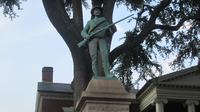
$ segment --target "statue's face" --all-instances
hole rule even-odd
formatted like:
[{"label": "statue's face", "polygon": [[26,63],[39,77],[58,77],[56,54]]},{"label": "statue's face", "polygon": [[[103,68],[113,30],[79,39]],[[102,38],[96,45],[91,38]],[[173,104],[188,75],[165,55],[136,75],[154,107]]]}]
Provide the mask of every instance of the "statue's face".
[{"label": "statue's face", "polygon": [[93,15],[97,16],[101,14],[101,10],[97,8],[95,8],[93,12]]}]

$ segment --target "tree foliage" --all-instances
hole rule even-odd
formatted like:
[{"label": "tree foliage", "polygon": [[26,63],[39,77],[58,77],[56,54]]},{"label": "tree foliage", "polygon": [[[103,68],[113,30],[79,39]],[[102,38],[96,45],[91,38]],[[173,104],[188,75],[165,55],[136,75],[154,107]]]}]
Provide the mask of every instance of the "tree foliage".
[{"label": "tree foliage", "polygon": [[19,10],[23,9],[20,7],[20,5],[22,1],[27,1],[25,0],[0,0],[0,7],[4,8],[3,9],[3,13],[5,16],[9,16],[11,19],[16,17],[17,15],[15,11],[15,7],[18,11]]},{"label": "tree foliage", "polygon": [[[200,30],[200,0],[162,0],[164,1],[156,0],[146,0],[142,9],[133,19],[136,23],[136,25],[133,25],[133,30],[126,32],[125,42],[117,48],[112,51],[111,54],[117,52],[117,61],[118,65],[117,69],[119,74],[122,75],[128,69],[129,71],[135,70],[140,74],[140,78],[146,79],[147,76],[154,77],[155,70],[162,74],[162,68],[161,63],[163,62],[158,62],[157,57],[160,56],[164,58],[162,59],[170,58],[170,56],[175,55],[175,60],[171,63],[171,67],[176,70],[179,69],[184,68],[187,61],[185,60],[190,60],[190,61],[194,60],[198,56],[200,49],[200,36],[199,38]],[[137,11],[137,9],[132,8],[132,11]],[[133,68],[129,69],[128,68]]]}]

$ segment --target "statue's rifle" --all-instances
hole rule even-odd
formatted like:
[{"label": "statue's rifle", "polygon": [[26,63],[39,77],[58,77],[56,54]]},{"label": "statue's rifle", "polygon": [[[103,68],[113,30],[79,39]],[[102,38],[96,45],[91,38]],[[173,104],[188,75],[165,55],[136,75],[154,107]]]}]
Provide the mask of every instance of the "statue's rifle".
[{"label": "statue's rifle", "polygon": [[89,37],[83,40],[77,44],[79,48],[85,45],[86,45],[87,42],[95,36],[93,35],[95,35],[100,32],[105,30],[118,23],[132,16],[133,15],[135,14],[132,14],[130,15],[115,22],[102,28],[99,30],[98,30],[95,32],[91,34],[90,35]]}]

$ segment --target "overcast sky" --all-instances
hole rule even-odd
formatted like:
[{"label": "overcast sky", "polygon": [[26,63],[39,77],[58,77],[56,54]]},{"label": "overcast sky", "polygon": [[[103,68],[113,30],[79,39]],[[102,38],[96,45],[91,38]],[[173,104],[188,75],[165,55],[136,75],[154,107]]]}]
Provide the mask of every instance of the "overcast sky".
[{"label": "overcast sky", "polygon": [[22,4],[23,10],[17,12],[20,17],[16,18],[12,21],[8,18],[5,18],[4,15],[0,14],[0,75],[1,79],[0,84],[1,91],[0,96],[0,112],[35,112],[35,105],[37,86],[37,82],[41,80],[41,71],[43,66],[50,66],[54,67],[54,82],[61,82],[70,83],[72,80],[72,76],[73,66],[72,62],[71,55],[66,45],[60,36],[53,27],[47,17],[42,4],[41,0],[29,0]]},{"label": "overcast sky", "polygon": [[[41,81],[41,73],[42,67],[47,66],[52,66],[54,69],[54,82],[65,83],[71,83],[73,76],[73,67],[71,55],[66,45],[60,36],[51,24],[45,13],[41,0],[29,0],[22,4],[23,11],[17,11],[19,17],[12,21],[8,18],[5,18],[3,14],[0,14],[0,75],[1,79],[0,84],[1,91],[0,96],[0,112],[35,112],[35,106],[37,87],[37,82]],[[123,37],[124,28],[130,27],[124,22],[117,25],[118,31],[115,35],[113,45],[118,44],[119,37]],[[116,13],[114,15],[114,21],[129,14],[124,13],[126,9],[121,9]],[[85,22],[89,19],[90,16],[85,16]],[[169,71],[171,69],[165,68],[165,70]],[[89,10],[86,12],[90,12]]]}]

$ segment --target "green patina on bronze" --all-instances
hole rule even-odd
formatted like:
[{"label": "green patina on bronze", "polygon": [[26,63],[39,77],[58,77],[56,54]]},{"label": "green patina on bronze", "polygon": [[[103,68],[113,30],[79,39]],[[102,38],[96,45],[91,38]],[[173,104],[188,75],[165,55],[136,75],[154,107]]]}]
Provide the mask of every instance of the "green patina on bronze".
[{"label": "green patina on bronze", "polygon": [[[98,64],[98,52],[100,52],[101,59],[102,61],[102,65],[103,71],[105,75],[105,78],[111,78],[113,77],[110,73],[109,57],[108,58],[109,52],[109,45],[106,40],[109,34],[110,35],[116,31],[113,28],[109,27],[106,29],[99,32],[98,31],[107,26],[111,24],[106,19],[106,18],[102,16],[102,11],[101,7],[96,6],[91,10],[92,18],[92,19],[88,21],[86,25],[82,31],[81,34],[84,39],[88,39],[89,41],[88,43],[89,51],[92,61],[92,70],[95,78],[99,77],[100,76]],[[92,34],[92,39],[91,37]],[[99,33],[96,33],[97,32]]]},{"label": "green patina on bronze", "polygon": [[84,46],[88,43],[89,48],[89,52],[92,60],[92,68],[94,76],[94,78],[99,78],[100,74],[98,68],[98,52],[100,52],[100,54],[102,62],[102,66],[105,76],[104,78],[107,79],[117,79],[112,75],[110,73],[110,68],[108,56],[109,54],[109,43],[107,43],[106,39],[116,31],[116,27],[114,25],[132,16],[133,14],[130,15],[111,24],[106,19],[106,18],[102,16],[102,8],[98,6],[96,6],[91,10],[92,18],[92,19],[88,21],[86,25],[82,31],[81,34],[84,39],[84,40],[78,43],[78,47],[80,47]]}]

